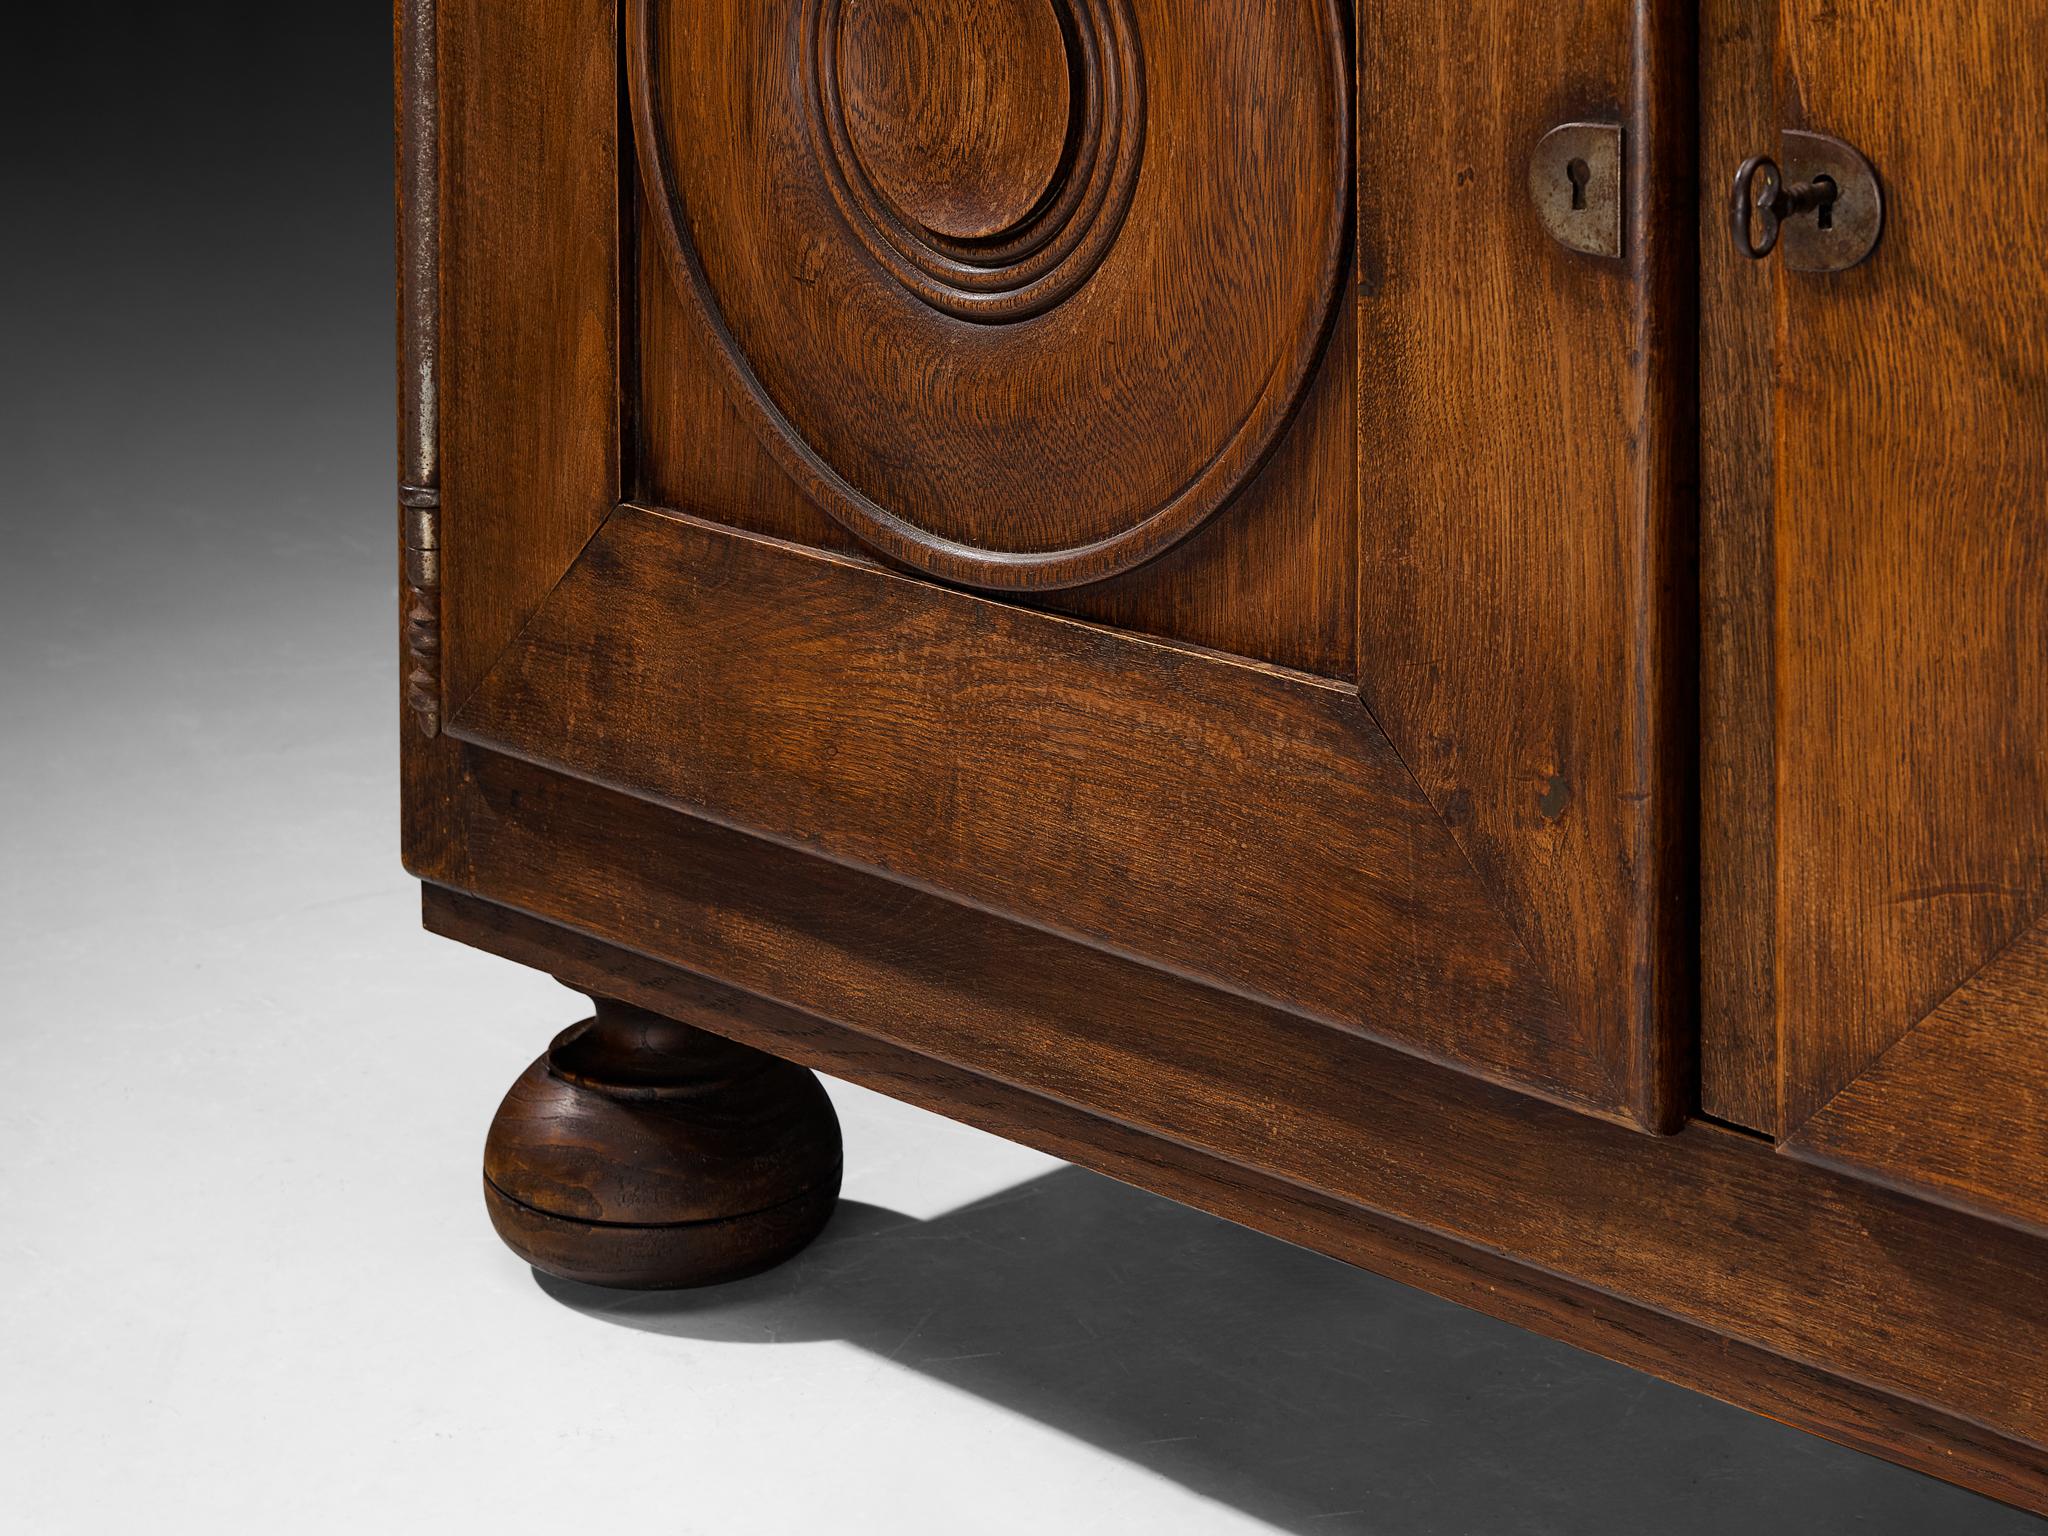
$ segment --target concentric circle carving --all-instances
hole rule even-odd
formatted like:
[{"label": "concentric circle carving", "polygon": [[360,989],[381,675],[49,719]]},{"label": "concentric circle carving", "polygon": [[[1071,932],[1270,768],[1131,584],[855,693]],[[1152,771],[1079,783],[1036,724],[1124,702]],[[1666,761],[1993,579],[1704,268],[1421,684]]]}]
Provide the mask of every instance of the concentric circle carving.
[{"label": "concentric circle carving", "polygon": [[[1053,0],[926,0],[820,0],[806,36],[814,45],[811,100],[816,124],[843,131],[855,146],[851,175],[865,171],[898,214],[936,236],[963,241],[987,240],[1023,222],[1044,197],[1060,167],[1074,123],[1070,55]],[[839,114],[851,102],[851,121]]]},{"label": "concentric circle carving", "polygon": [[816,155],[847,225],[874,259],[914,294],[946,313],[984,322],[1015,321],[1054,306],[1088,280],[1116,240],[1137,184],[1146,130],[1143,72],[1129,0],[808,0],[801,14],[805,104]]},{"label": "concentric circle carving", "polygon": [[634,133],[650,225],[744,416],[807,496],[882,555],[948,580],[998,590],[1046,589],[1100,580],[1155,557],[1227,505],[1277,444],[1322,352],[1348,266],[1352,152],[1349,43],[1339,0],[709,0],[627,0]]}]

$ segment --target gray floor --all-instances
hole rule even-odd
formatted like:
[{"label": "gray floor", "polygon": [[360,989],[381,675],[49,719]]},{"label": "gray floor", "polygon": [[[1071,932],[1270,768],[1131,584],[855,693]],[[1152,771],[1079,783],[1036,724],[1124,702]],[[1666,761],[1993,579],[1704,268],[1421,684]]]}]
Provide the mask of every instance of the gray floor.
[{"label": "gray floor", "polygon": [[381,12],[289,44],[292,68],[166,134],[110,139],[92,173],[14,174],[9,191],[81,238],[9,244],[0,431],[0,1043],[0,1531],[848,1533],[1622,1533],[2040,1533],[2039,1522],[838,1084],[849,1144],[848,1202],[822,1242],[795,1267],[715,1294],[630,1300],[534,1279],[490,1235],[477,1193],[480,1135],[503,1088],[577,1004],[549,981],[424,937],[395,853],[388,268],[381,113]]}]

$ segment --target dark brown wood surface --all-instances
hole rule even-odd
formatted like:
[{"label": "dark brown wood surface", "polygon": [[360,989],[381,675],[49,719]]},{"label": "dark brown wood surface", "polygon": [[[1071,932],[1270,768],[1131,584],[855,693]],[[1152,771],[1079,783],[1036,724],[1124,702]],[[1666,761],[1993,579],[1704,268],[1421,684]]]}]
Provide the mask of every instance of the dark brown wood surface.
[{"label": "dark brown wood surface", "polygon": [[1778,0],[1702,0],[1699,22],[1701,100],[1699,256],[1700,623],[1699,842],[1700,930],[1700,1097],[1708,1113],[1768,1132],[1779,1126],[1774,918],[1776,673],[1775,668],[1774,390],[1769,386],[1776,338],[1771,318],[1781,266],[1738,256],[1723,215],[1733,168],[1774,139],[1779,125],[1773,79]]},{"label": "dark brown wood surface", "polygon": [[412,535],[413,509],[406,506],[410,490],[431,490],[439,503],[442,397],[441,345],[442,169],[445,136],[440,129],[438,0],[393,0],[395,249],[398,391],[396,488],[400,520],[395,576],[400,597],[397,639],[400,698],[398,725],[401,776],[400,845],[405,866],[414,873],[445,866],[452,825],[451,795],[457,769],[457,748],[438,736],[443,713],[439,592],[434,592],[434,675],[422,680]]},{"label": "dark brown wood surface", "polygon": [[440,603],[440,493],[439,432],[441,296],[440,291],[440,155],[437,0],[394,0],[394,170],[399,372],[397,443],[403,664],[409,728],[431,739],[443,720]]},{"label": "dark brown wood surface", "polygon": [[802,1063],[1326,1253],[1838,1441],[2032,1509],[2048,1512],[2048,1452],[1929,1406],[1739,1342],[1722,1333],[1490,1251],[1186,1147],[1168,1145],[1115,1122],[612,945],[440,888],[426,892],[426,924],[436,932],[594,988],[600,987]]},{"label": "dark brown wood surface", "polygon": [[[1837,1441],[2030,1509],[2048,1514],[2048,1452],[1942,1410],[1737,1341],[1720,1332],[1496,1253],[1185,1147],[1165,1145],[1143,1132],[615,946],[442,888],[426,889],[426,925],[446,936],[726,1034],[798,1062],[1333,1256]],[[1956,1240],[1968,1242],[1969,1224],[1959,1222]]]},{"label": "dark brown wood surface", "polygon": [[2038,923],[1954,993],[1793,1135],[1786,1150],[1845,1170],[1879,1177],[1892,1185],[2048,1236],[2048,927]]},{"label": "dark brown wood surface", "polygon": [[[1682,635],[1690,319],[1674,307],[1692,258],[1686,238],[1691,134],[1687,8],[1660,0],[1454,7],[1427,0],[1369,0],[1358,8],[1361,97],[1359,464],[1360,692],[1566,1006],[1631,1062],[1637,1082],[1673,1084],[1685,1067],[1678,1045],[1690,1008],[1682,908],[1686,719],[1669,691],[1690,664]],[[1542,230],[1525,189],[1530,154],[1549,128],[1574,119],[1624,124],[1633,211],[1620,262],[1566,252]]]},{"label": "dark brown wood surface", "polygon": [[[1349,316],[1333,314],[1329,338],[1298,415],[1270,463],[1251,478],[1222,521],[1196,533],[1147,564],[1080,589],[1034,596],[1040,606],[1337,678],[1354,676],[1356,558],[1352,479],[1354,338]],[[662,247],[658,220],[641,218],[636,300],[642,333],[636,498],[696,512],[742,527],[821,547],[852,551],[860,546],[789,478],[722,377],[713,337]],[[947,11],[936,36],[956,37],[964,14]],[[1232,336],[1220,329],[1210,341],[1223,353]],[[773,242],[776,231],[755,229],[752,240]],[[905,434],[918,430],[914,413],[901,425]],[[1049,489],[1066,492],[1064,471]]]},{"label": "dark brown wood surface", "polygon": [[759,1272],[789,1258],[820,1233],[836,1203],[842,1172],[841,1136],[835,1112],[817,1077],[800,1066],[612,998],[598,996],[595,1015],[563,1032],[511,1087],[485,1138],[483,1173],[487,1209],[501,1238],[532,1265],[556,1276],[613,1288],[671,1289],[720,1283]]},{"label": "dark brown wood surface", "polygon": [[[1273,457],[1223,515],[1144,566],[1084,587],[1020,597],[1034,606],[1344,681],[1356,676],[1355,406],[1355,326],[1338,324],[1296,419]],[[642,230],[636,274],[637,313],[640,326],[635,499],[817,548],[858,554],[859,541],[802,495],[739,412],[709,355],[701,325],[674,283],[651,231]]]},{"label": "dark brown wood surface", "polygon": [[[771,6],[407,0],[400,100],[405,230],[401,251],[402,479],[435,521],[438,567],[410,561],[404,849],[443,931],[997,1129],[2047,1512],[2048,1211],[2041,919],[2048,900],[2048,612],[2044,582],[2048,149],[2005,131],[2048,93],[2048,26],[2013,0],[1947,11],[1718,0],[1648,0],[1445,9],[1410,0],[1176,7],[1161,0],[1075,0],[1055,38],[1032,8],[973,0],[773,0]],[[1829,278],[1744,263],[1694,225],[1692,81],[1699,63],[1708,212],[1734,157],[1797,125],[1854,139],[1885,176],[1892,224],[1871,263]],[[1567,118],[1620,123],[1628,184],[1621,260],[1569,253],[1542,233],[1524,186],[1530,149]],[[1693,379],[1704,475],[1699,975],[1691,958]],[[2002,146],[1996,217],[1962,207],[1955,170]],[[1764,1134],[1676,1124],[1689,1105],[1697,978],[1702,1109]],[[964,582],[1028,588],[1000,602],[887,569],[876,553]],[[907,521],[855,516],[821,467]]]},{"label": "dark brown wood surface", "polygon": [[439,0],[442,165],[442,391],[444,691],[452,714],[618,499],[620,449],[618,131],[619,101],[613,0]]},{"label": "dark brown wood surface", "polygon": [[605,940],[1150,1134],[1168,1161],[1189,1147],[1529,1265],[2036,1445],[2048,1444],[2048,1288],[2040,1284],[2048,1243],[1787,1158],[1759,1139],[1700,1125],[1673,1137],[1649,1137],[1128,961],[491,753],[468,748],[457,804],[467,858],[445,881]]},{"label": "dark brown wood surface", "polygon": [[[1707,1110],[1789,1136],[1845,1089],[1856,1106],[1875,1093],[1903,1116],[1903,1078],[1884,1064],[1908,1032],[1951,1033],[1937,1009],[2040,919],[2048,902],[2048,503],[2048,329],[2040,318],[2048,280],[2048,152],[2038,134],[2011,134],[2048,94],[2048,23],[2028,4],[1842,10],[1815,0],[1784,0],[1775,9],[1776,96],[1770,124],[1837,134],[1866,153],[1886,188],[1883,240],[1865,264],[1837,274],[1792,273],[1708,247],[1709,337],[1725,345],[1706,427],[1714,462],[1731,465],[1710,528],[1723,637],[1705,725],[1720,767],[1709,781],[1709,964],[1724,973],[1707,1026]],[[1997,144],[2003,217],[1955,216],[1950,166]],[[2020,1079],[2045,1071],[2030,1018],[2014,1015],[2001,1048]],[[1970,1097],[1967,1051],[1927,1111]],[[1928,1044],[1903,1053],[1929,1092],[1942,1071]],[[1768,508],[1760,508],[1756,461],[1771,463]],[[1761,958],[1773,956],[1771,984],[1755,985]],[[1772,11],[1758,6],[1747,25],[1769,29]],[[1875,1067],[1884,1079],[1867,1093],[1857,1079]],[[1773,134],[1744,152],[1777,152]]]},{"label": "dark brown wood surface", "polygon": [[[1685,115],[1670,7],[1595,6],[1576,18],[1502,20],[1475,46],[1430,7],[1388,6],[1359,21],[1358,46],[1400,71],[1479,45],[1517,84],[1503,105],[1462,72],[1474,111],[1428,115],[1473,142],[1445,144],[1377,100],[1359,127],[1376,165],[1354,287],[1330,303],[1349,251],[1351,93],[1346,25],[1322,0],[1172,18],[1102,0],[1075,13],[1117,47],[1073,54],[1069,87],[1101,114],[1122,110],[1116,49],[1139,49],[1150,161],[1084,285],[1003,308],[1011,256],[1028,276],[1039,256],[998,238],[935,294],[910,266],[970,235],[920,224],[921,257],[900,242],[911,159],[927,165],[935,208],[960,195],[963,144],[995,156],[976,194],[1006,219],[1027,205],[1002,179],[1037,152],[1002,79],[909,108],[895,97],[887,50],[985,25],[999,75],[1030,79],[1049,40],[962,3],[904,31],[892,6],[792,0],[783,30],[803,47],[762,51],[763,17],[731,6],[661,20],[652,1],[625,16],[639,190],[631,207],[565,201],[571,138],[536,148],[472,102],[508,99],[481,67],[487,51],[541,40],[537,18],[463,19],[442,68],[467,73],[447,125],[449,166],[493,167],[450,182],[451,333],[500,317],[450,405],[448,557],[476,590],[448,593],[450,710],[464,710],[495,655],[526,711],[510,733],[468,711],[473,734],[609,775],[572,740],[609,705],[516,676],[539,628],[565,650],[563,616],[534,617],[551,588],[594,605],[599,573],[563,574],[591,531],[591,494],[616,476],[597,444],[625,421],[624,474],[698,515],[843,549],[848,538],[963,580],[1029,585],[1110,576],[1185,534],[1161,508],[1230,503],[1208,530],[1061,606],[1164,637],[1292,663],[1360,688],[1405,787],[1377,768],[1362,791],[1403,807],[1385,836],[1452,848],[1485,895],[1433,913],[1442,953],[1401,960],[1381,936],[1312,956],[1296,903],[1319,903],[1339,937],[1362,893],[1305,824],[1284,829],[1321,873],[1260,917],[1261,897],[1176,932],[1074,919],[1067,875],[1023,901],[1002,840],[879,865],[1181,967],[1247,947],[1220,935],[1242,921],[1291,931],[1289,974],[1221,965],[1223,980],[1649,1127],[1670,1129],[1684,1097],[1683,754],[1670,730],[1683,499],[1672,434],[1686,379],[1665,186],[1686,167],[1666,118]],[[1525,204],[1521,165],[1555,113],[1625,106],[1642,152],[1628,260],[1589,263],[1552,245]],[[605,228],[640,261],[613,345],[617,252],[594,234],[567,235],[576,257],[481,235],[516,191],[524,216]],[[1488,970],[1517,977],[1517,1002],[1472,1010],[1406,1006],[1410,973],[1461,973],[1489,946]],[[1404,223],[1387,192],[1397,167],[1432,176],[1448,155],[1473,161],[1451,192],[1459,217]],[[606,94],[580,74],[531,86],[575,102],[550,133],[598,133]],[[1082,111],[1036,220],[1094,174],[1083,140],[1109,130]],[[1089,875],[1171,852],[1127,847],[1099,815]],[[1307,801],[1261,806],[1252,781],[1236,814],[1265,841]],[[873,198],[893,256],[843,249]],[[845,499],[839,481],[909,517],[899,538]],[[1423,863],[1404,906],[1438,905],[1454,883]],[[905,136],[901,163],[859,146],[886,118]],[[628,751],[673,758],[655,700],[633,717],[658,733]],[[960,735],[936,777],[973,782],[972,746]],[[1012,681],[1079,701],[1093,685],[1076,675]],[[1539,87],[1544,59],[1571,61],[1570,101]],[[1093,149],[1114,198],[1121,140]],[[1114,732],[1114,675],[1088,709]],[[613,400],[621,354],[645,398]],[[1224,20],[1246,34],[1225,50],[1201,45]],[[1509,293],[1510,280],[1550,294],[1540,312]],[[1421,807],[1445,829],[1425,834],[1399,821]],[[1373,858],[1354,872],[1370,888],[1394,868]],[[1009,719],[1020,752],[1037,726],[1020,712]],[[1591,430],[1604,409],[1623,411],[1621,431]],[[820,824],[821,846],[867,832]],[[954,311],[978,293],[1000,312]],[[1271,108],[1232,126],[1246,98]],[[595,158],[591,186],[620,169]]]},{"label": "dark brown wood surface", "polygon": [[[1799,0],[1781,19],[1780,56],[1802,86],[1804,124],[1859,143],[1891,190],[1885,240],[1870,263],[1834,279],[1781,281],[1778,403],[1780,959],[1785,1125],[1799,1124],[2039,916],[2048,888],[2048,404],[2048,213],[2048,139],[2006,131],[2048,99],[2048,18],[2023,0],[1907,11],[1888,7],[1822,22],[1819,0]],[[2006,218],[1954,219],[1947,209],[1948,167],[1996,141]]]},{"label": "dark brown wood surface", "polygon": [[450,728],[457,735],[1005,912],[1609,1114],[1629,1114],[1615,1062],[1574,1032],[1471,877],[1469,868],[1348,687],[949,592],[861,563],[630,506],[613,517]]},{"label": "dark brown wood surface", "polygon": [[926,4],[913,16],[882,0],[731,0],[681,9],[627,0],[625,44],[645,205],[671,276],[692,299],[732,400],[804,495],[881,553],[951,580],[1015,590],[1077,585],[1136,566],[1188,535],[1231,499],[1276,445],[1322,352],[1348,256],[1351,136],[1348,41],[1339,0],[1241,0],[1189,10],[1156,0],[1076,0],[1062,26],[1022,24],[1011,4]]},{"label": "dark brown wood surface", "polygon": [[[439,887],[427,887],[426,924],[434,931],[596,990],[602,988],[790,1059],[1028,1145],[1483,1311],[1825,1437],[2048,1514],[2048,1452],[1923,1403],[1744,1344],[1729,1335],[1432,1231],[1185,1147],[1172,1147],[1129,1127],[670,965]],[[1957,1225],[1955,1241],[1968,1241],[1969,1225]]]}]

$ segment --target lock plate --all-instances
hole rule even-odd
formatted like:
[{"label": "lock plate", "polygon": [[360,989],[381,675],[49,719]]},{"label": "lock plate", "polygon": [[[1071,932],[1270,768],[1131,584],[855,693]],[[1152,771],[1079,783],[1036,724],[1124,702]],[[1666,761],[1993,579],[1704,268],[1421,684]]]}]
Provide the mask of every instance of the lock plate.
[{"label": "lock plate", "polygon": [[1831,182],[1834,194],[1830,202],[1784,221],[1778,246],[1784,264],[1794,271],[1831,272],[1853,267],[1865,259],[1875,247],[1882,231],[1884,213],[1882,193],[1874,170],[1861,153],[1840,139],[1806,130],[1782,130],[1780,160],[1786,185]]},{"label": "lock plate", "polygon": [[1622,255],[1622,165],[1623,131],[1618,123],[1572,122],[1553,128],[1537,145],[1529,166],[1529,188],[1540,222],[1557,241],[1568,248],[1601,257],[1618,258]]}]

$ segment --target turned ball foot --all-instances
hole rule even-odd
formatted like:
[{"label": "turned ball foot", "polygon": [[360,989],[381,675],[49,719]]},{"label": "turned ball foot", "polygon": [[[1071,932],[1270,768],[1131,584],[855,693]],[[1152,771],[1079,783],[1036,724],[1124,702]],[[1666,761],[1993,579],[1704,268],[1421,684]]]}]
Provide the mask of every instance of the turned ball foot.
[{"label": "turned ball foot", "polygon": [[760,1272],[795,1254],[820,1232],[834,1208],[841,1177],[841,1133],[829,1099],[812,1072],[707,1032],[619,1003],[598,999],[596,1016],[565,1031],[510,1089],[491,1127],[484,1152],[484,1189],[491,1221],[503,1240],[529,1264],[550,1275],[610,1287],[652,1289],[707,1285]]}]

